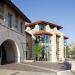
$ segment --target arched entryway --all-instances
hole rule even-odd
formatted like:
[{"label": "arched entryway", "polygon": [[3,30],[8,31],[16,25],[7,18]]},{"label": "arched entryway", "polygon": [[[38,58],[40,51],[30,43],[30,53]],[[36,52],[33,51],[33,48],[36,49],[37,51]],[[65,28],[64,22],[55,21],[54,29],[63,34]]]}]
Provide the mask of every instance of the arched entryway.
[{"label": "arched entryway", "polygon": [[0,64],[4,64],[16,62],[17,60],[17,49],[15,44],[14,41],[10,40],[5,40],[0,46]]}]

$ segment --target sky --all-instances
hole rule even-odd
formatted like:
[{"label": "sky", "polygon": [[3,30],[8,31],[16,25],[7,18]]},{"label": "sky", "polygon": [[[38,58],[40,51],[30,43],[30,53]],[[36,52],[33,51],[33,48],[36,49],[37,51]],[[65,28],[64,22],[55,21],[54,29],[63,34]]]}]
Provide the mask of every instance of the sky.
[{"label": "sky", "polygon": [[71,42],[75,42],[75,0],[12,0],[12,1],[25,15],[33,22],[37,21],[38,20],[42,20],[57,24],[58,25],[63,26],[63,29],[60,31],[64,32],[67,37],[69,37],[68,41]]}]

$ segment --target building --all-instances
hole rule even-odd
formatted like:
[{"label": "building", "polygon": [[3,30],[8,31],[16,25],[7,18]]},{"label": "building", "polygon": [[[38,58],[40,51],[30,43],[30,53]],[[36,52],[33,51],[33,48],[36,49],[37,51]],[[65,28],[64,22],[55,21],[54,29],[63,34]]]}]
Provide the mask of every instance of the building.
[{"label": "building", "polygon": [[64,61],[64,40],[68,38],[64,36],[64,33],[63,33],[59,30],[63,28],[62,27],[52,23],[44,21],[39,21],[32,23],[31,22],[26,16],[27,15],[25,15],[9,0],[1,0],[0,3],[0,64],[4,64],[8,63],[17,62],[17,63],[24,62],[26,60],[34,60],[35,58],[35,56],[34,47],[39,40],[40,43],[42,52],[41,54],[41,58],[46,61],[56,62],[59,61]]},{"label": "building", "polygon": [[26,60],[26,47],[27,49],[26,44],[26,37],[31,35],[28,34],[28,36],[26,31],[25,33],[25,23],[31,23],[31,22],[18,8],[9,0],[0,0],[0,64],[5,64],[11,62],[19,62],[17,63],[22,62],[25,60]]},{"label": "building", "polygon": [[[42,59],[46,60],[47,61],[53,62],[64,61],[64,48],[65,46],[64,45],[65,39],[68,39],[68,37],[65,37],[64,33],[60,31],[60,29],[64,28],[60,26],[52,23],[40,20],[41,21],[34,22],[26,25],[26,32],[30,33],[32,35],[33,43],[33,48],[35,44],[38,43],[38,40],[41,46],[42,53],[41,54]],[[35,53],[34,56],[35,58]]]}]

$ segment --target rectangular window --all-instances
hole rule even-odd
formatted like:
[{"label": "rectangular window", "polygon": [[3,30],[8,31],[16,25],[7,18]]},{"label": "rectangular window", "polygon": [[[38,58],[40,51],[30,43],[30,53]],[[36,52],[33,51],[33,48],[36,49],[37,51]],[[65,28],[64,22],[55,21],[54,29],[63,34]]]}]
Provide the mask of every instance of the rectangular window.
[{"label": "rectangular window", "polygon": [[11,29],[12,27],[12,16],[9,12],[8,14],[8,25]]},{"label": "rectangular window", "polygon": [[44,25],[39,25],[39,29],[41,30],[45,30],[45,29]]},{"label": "rectangular window", "polygon": [[48,43],[49,43],[49,36],[45,35],[45,42]]},{"label": "rectangular window", "polygon": [[0,17],[3,17],[4,13],[4,6],[2,2],[0,2]]},{"label": "rectangular window", "polygon": [[22,21],[20,25],[21,33],[23,33],[23,25]]},{"label": "rectangular window", "polygon": [[16,16],[15,19],[15,26],[17,29],[18,25],[18,16]]}]

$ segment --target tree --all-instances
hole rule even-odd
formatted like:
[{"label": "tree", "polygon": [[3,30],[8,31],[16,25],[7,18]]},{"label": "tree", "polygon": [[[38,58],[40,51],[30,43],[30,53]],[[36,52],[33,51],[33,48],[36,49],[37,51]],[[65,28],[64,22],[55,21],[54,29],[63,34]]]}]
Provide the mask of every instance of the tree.
[{"label": "tree", "polygon": [[42,52],[41,47],[39,43],[36,43],[34,47],[34,49],[36,60],[40,60],[39,59],[41,56]]},{"label": "tree", "polygon": [[69,58],[70,53],[70,49],[68,45],[66,48],[66,57]]},{"label": "tree", "polygon": [[66,56],[67,58],[71,58],[75,59],[75,43],[71,42],[73,43],[68,44],[65,49]]},{"label": "tree", "polygon": [[71,55],[73,59],[74,58],[75,60],[75,47],[73,47],[71,51]]}]

